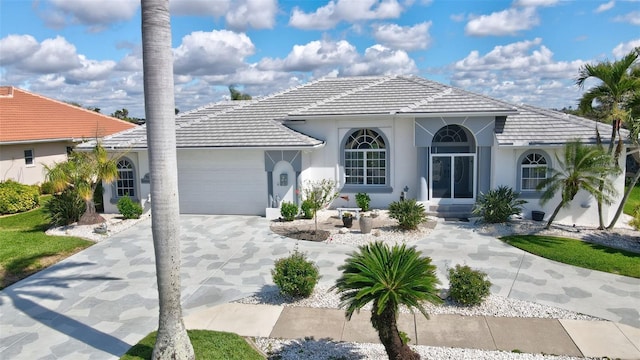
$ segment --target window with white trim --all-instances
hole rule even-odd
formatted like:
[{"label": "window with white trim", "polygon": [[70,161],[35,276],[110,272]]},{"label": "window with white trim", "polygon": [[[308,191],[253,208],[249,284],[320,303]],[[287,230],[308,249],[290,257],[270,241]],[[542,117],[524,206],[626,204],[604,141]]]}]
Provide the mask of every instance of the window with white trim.
[{"label": "window with white trim", "polygon": [[387,185],[387,169],[388,169],[386,144],[382,136],[372,129],[360,129],[353,132],[348,138],[344,147],[344,163],[346,179],[346,185],[368,185],[372,186],[381,185]]},{"label": "window with white trim", "polygon": [[135,174],[133,165],[131,161],[127,159],[120,159],[117,164],[118,173],[118,177],[116,181],[115,192],[117,198],[127,196],[132,198],[136,198],[135,183]]},{"label": "window with white trim", "polygon": [[36,165],[34,163],[34,153],[33,149],[25,149],[24,152],[25,165],[30,166]]},{"label": "window with white trim", "polygon": [[544,154],[537,152],[531,152],[523,158],[520,165],[521,173],[521,182],[520,187],[522,191],[537,191],[537,188],[540,183],[547,178],[548,170],[548,162]]}]

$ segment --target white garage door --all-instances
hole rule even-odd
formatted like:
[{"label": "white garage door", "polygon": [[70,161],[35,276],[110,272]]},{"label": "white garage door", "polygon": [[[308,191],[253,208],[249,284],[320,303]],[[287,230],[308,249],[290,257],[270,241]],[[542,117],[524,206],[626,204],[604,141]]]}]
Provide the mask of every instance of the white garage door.
[{"label": "white garage door", "polygon": [[267,202],[267,179],[264,167],[264,155],[262,151],[244,150],[178,150],[178,172],[179,184],[180,212],[186,214],[227,214],[250,215],[264,215]]}]

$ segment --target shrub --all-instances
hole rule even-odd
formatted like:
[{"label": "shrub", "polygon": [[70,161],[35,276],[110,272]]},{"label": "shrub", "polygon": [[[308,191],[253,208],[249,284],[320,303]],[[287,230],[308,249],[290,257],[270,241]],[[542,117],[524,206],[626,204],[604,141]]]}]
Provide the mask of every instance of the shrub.
[{"label": "shrub", "polygon": [[320,277],[317,266],[311,261],[306,259],[306,255],[296,249],[293,253],[287,257],[276,260],[275,267],[272,271],[273,280],[283,294],[294,297],[306,297],[310,296]]},{"label": "shrub", "polygon": [[304,219],[312,219],[314,215],[314,211],[313,208],[314,206],[312,201],[310,200],[304,200],[301,205],[301,207],[302,215]]},{"label": "shrub", "polygon": [[450,286],[449,293],[450,297],[458,303],[465,306],[471,306],[481,304],[490,293],[491,282],[487,278],[487,274],[478,270],[474,270],[467,266],[456,265],[455,269],[449,269],[449,280]]},{"label": "shrub", "polygon": [[52,182],[48,181],[44,182],[40,185],[40,190],[41,194],[53,194],[56,192]]},{"label": "shrub", "polygon": [[84,212],[86,208],[86,205],[84,201],[74,189],[65,189],[62,193],[53,195],[49,202],[47,203],[45,208],[49,215],[52,225],[57,226],[62,226],[71,224],[78,221],[80,217]]},{"label": "shrub", "polygon": [[0,182],[0,214],[11,214],[28,211],[39,206],[39,190],[37,186],[24,185],[11,180],[8,180],[4,182]]},{"label": "shrub", "polygon": [[355,196],[357,206],[363,210],[361,211],[367,211],[369,210],[370,200],[371,200],[369,195],[365,193],[357,193]]},{"label": "shrub", "polygon": [[128,196],[124,196],[118,200],[117,207],[121,215],[126,219],[136,219],[140,218],[141,213],[142,215],[143,210],[142,206],[138,203],[134,201]]},{"label": "shrub", "polygon": [[637,230],[640,230],[640,205],[639,205],[635,207],[633,213],[633,219],[628,223],[631,225]]},{"label": "shrub", "polygon": [[491,190],[484,194],[481,193],[478,197],[472,213],[477,216],[481,216],[486,223],[500,223],[508,221],[510,216],[518,214],[522,211],[522,205],[526,203],[526,201],[518,198],[520,193],[514,192],[509,186],[502,186]]},{"label": "shrub", "polygon": [[415,199],[409,199],[409,200],[393,202],[389,206],[389,216],[394,219],[398,220],[400,229],[409,230],[417,229],[418,225],[426,220],[427,218],[424,207],[422,204],[417,203]]},{"label": "shrub", "polygon": [[297,215],[299,211],[299,210],[298,206],[294,203],[290,202],[283,202],[281,205],[281,209],[280,211],[283,218],[287,221],[293,221]]}]

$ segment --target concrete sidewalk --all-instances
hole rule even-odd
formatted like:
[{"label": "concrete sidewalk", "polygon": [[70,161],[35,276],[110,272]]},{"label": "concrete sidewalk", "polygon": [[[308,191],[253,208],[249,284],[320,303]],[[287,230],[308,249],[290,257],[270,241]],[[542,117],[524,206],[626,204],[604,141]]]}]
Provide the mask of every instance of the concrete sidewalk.
[{"label": "concrete sidewalk", "polygon": [[[579,357],[604,357],[620,359],[640,359],[640,329],[608,321],[590,321],[451,315],[432,315],[428,321],[420,314],[403,314],[399,316],[398,327],[410,337],[412,345],[465,348],[486,350],[517,351],[536,354],[549,354]],[[190,329],[206,329],[231,332],[244,336],[250,336],[295,339],[310,337],[317,339],[329,338],[338,341],[368,343],[379,343],[378,335],[370,323],[370,312],[364,311],[354,315],[350,321],[346,321],[343,310],[320,308],[311,308],[227,303],[194,313],[185,318],[185,325]]]}]

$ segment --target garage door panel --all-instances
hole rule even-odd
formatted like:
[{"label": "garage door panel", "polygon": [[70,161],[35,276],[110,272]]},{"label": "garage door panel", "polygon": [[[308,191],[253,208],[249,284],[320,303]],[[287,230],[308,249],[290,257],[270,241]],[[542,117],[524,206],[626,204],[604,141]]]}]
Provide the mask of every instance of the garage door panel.
[{"label": "garage door panel", "polygon": [[263,215],[266,205],[267,181],[263,163],[263,154],[255,152],[255,154],[242,154],[230,159],[234,154],[211,153],[207,155],[201,155],[197,158],[188,155],[178,156],[179,166],[178,170],[180,194],[180,213],[205,214],[224,214]]}]

